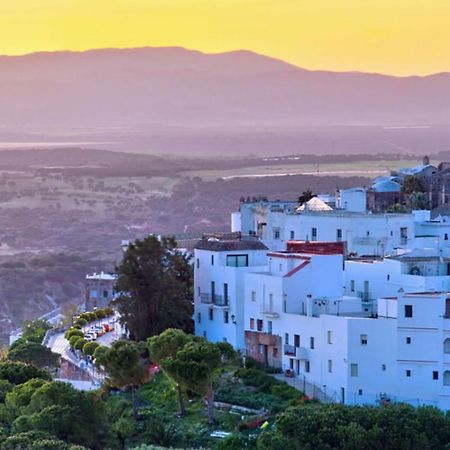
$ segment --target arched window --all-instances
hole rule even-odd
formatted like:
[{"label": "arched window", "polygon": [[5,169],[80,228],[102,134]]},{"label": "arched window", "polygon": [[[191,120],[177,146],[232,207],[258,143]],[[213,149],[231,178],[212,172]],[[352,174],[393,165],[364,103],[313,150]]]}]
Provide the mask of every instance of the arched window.
[{"label": "arched window", "polygon": [[444,341],[444,353],[446,354],[450,354],[450,338],[446,338]]},{"label": "arched window", "polygon": [[450,386],[450,371],[446,370],[448,371],[444,371],[443,378],[443,384],[446,386]]}]

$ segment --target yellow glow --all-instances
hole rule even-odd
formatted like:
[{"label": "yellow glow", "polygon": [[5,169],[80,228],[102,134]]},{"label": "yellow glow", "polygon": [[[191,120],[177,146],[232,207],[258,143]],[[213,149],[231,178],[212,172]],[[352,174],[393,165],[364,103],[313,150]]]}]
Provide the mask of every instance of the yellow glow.
[{"label": "yellow glow", "polygon": [[306,68],[315,69],[372,71],[397,74],[423,74],[450,70],[450,0],[0,0],[0,54],[20,54],[44,50],[79,50],[104,47],[179,46],[210,52],[218,52],[243,48],[280,58]]}]

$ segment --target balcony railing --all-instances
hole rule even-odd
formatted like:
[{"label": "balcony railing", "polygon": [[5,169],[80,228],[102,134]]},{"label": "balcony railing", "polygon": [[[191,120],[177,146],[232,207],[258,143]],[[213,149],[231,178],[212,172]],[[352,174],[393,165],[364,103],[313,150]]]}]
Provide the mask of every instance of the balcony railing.
[{"label": "balcony railing", "polygon": [[272,318],[277,318],[281,315],[277,312],[272,310],[263,310],[262,313],[265,317]]},{"label": "balcony railing", "polygon": [[216,294],[212,295],[208,293],[200,293],[200,299],[201,303],[210,304],[217,306],[225,307],[229,305],[229,297],[225,297],[221,295]]},{"label": "balcony railing", "polygon": [[284,347],[284,355],[288,356],[292,356],[295,357],[296,355],[296,350],[297,348],[293,345],[285,344]]}]

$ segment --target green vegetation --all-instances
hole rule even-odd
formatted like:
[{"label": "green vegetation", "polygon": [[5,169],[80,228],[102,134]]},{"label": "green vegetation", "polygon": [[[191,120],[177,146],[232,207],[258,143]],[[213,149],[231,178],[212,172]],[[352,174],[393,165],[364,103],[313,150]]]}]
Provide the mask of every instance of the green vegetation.
[{"label": "green vegetation", "polygon": [[273,431],[262,433],[258,439],[257,450],[271,450],[277,448],[324,449],[393,450],[406,449],[445,449],[450,441],[450,420],[446,415],[434,408],[428,407],[414,408],[407,405],[390,405],[386,407],[349,407],[341,405],[304,405],[289,409],[278,417]]},{"label": "green vegetation", "polygon": [[177,250],[177,245],[175,240],[171,238],[163,238],[159,239],[155,236],[151,235],[142,240],[137,240],[128,247],[121,263],[116,270],[118,278],[115,290],[121,294],[114,302],[133,339],[138,341],[159,334],[168,328],[179,328],[188,332],[193,332],[192,313],[192,290],[193,282],[192,269],[189,263],[189,258]]},{"label": "green vegetation", "polygon": [[8,353],[8,359],[15,361],[21,361],[25,363],[31,364],[41,368],[56,369],[59,362],[59,355],[53,352],[47,347],[39,343],[34,342],[30,342],[20,343],[19,345],[15,345]]},{"label": "green vegetation", "polygon": [[136,391],[138,387],[144,383],[150,378],[150,374],[143,358],[143,353],[146,347],[139,343],[124,340],[114,341],[112,346],[101,353],[96,353],[96,365],[108,374],[107,382],[111,387],[120,388],[130,388],[132,399],[132,407],[133,419],[137,421],[137,414]]}]

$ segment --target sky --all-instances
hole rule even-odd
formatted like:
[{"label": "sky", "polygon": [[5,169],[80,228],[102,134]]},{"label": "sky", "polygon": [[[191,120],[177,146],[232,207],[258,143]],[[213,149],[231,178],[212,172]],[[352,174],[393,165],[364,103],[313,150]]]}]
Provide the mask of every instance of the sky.
[{"label": "sky", "polygon": [[110,47],[179,46],[213,53],[241,49],[246,49],[278,58],[308,69],[324,69],[342,71],[352,70],[403,75],[415,74],[422,75],[450,70],[450,0],[0,0],[0,54],[15,55],[38,51],[75,50]]}]

